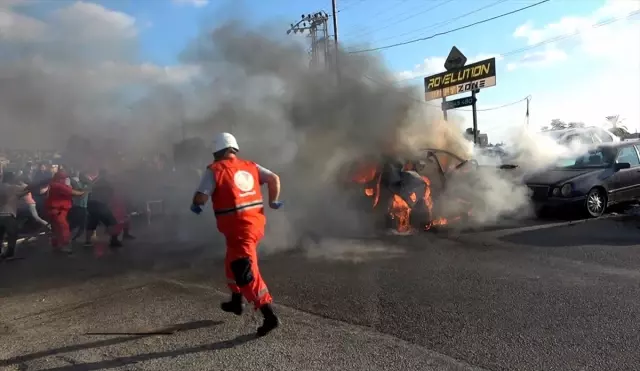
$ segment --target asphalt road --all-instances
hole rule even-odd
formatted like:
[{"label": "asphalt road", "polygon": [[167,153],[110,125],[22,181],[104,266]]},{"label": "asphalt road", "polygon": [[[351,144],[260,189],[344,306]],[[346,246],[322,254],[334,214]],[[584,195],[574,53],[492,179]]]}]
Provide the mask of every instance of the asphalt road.
[{"label": "asphalt road", "polygon": [[[0,367],[18,370],[95,370],[99,369],[148,370],[255,368],[290,370],[365,369],[465,370],[470,369],[511,370],[635,370],[640,362],[638,328],[640,261],[637,242],[640,232],[634,220],[623,222],[606,219],[574,223],[558,221],[482,232],[441,231],[421,236],[349,240],[327,239],[308,243],[301,249],[263,256],[261,263],[264,276],[277,301],[285,326],[265,339],[254,339],[251,335],[260,321],[252,312],[238,318],[219,313],[218,302],[226,297],[218,249],[199,250],[204,245],[170,240],[171,233],[148,235],[118,254],[97,258],[89,251],[80,252],[75,258],[53,257],[46,252],[30,253],[26,259],[0,265],[0,344]],[[173,335],[143,334],[161,329]]]}]

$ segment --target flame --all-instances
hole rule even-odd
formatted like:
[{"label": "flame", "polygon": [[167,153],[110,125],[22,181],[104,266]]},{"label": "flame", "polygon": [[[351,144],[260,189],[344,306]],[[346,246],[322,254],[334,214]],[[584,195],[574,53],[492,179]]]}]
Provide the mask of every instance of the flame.
[{"label": "flame", "polygon": [[[364,192],[366,196],[374,198],[373,203],[373,208],[375,208],[379,201],[380,187],[381,175],[378,169],[378,166],[369,164],[370,165],[362,165],[355,174],[352,178],[352,182],[365,185]],[[375,180],[375,184],[371,184],[374,182]]]},{"label": "flame", "polygon": [[391,219],[396,221],[396,230],[402,233],[411,232],[412,228],[410,224],[410,216],[411,210],[408,204],[398,195],[394,195],[390,206],[389,211]]},{"label": "flame", "polygon": [[365,184],[371,182],[375,179],[378,170],[376,166],[362,166],[355,174],[352,178],[352,181],[359,184]]},{"label": "flame", "polygon": [[[378,166],[361,166],[359,170],[352,178],[353,182],[364,185],[364,194],[369,197],[373,197],[373,209],[378,205],[380,196],[381,178],[381,173]],[[397,232],[404,233],[414,232],[411,223],[411,213],[412,209],[404,199],[398,195],[393,195],[388,210],[389,217],[395,222],[395,228]],[[431,191],[431,182],[428,177],[422,176],[425,186],[424,194],[421,196],[427,209],[429,215],[433,215],[433,201]],[[463,218],[460,216],[449,218],[439,217],[431,220],[424,226],[424,230],[428,230],[434,227],[446,225]],[[408,197],[414,205],[420,196],[413,193]],[[404,171],[414,170],[413,164],[409,162],[404,165]],[[471,205],[467,202],[460,199],[458,201],[469,206],[469,211]]]}]

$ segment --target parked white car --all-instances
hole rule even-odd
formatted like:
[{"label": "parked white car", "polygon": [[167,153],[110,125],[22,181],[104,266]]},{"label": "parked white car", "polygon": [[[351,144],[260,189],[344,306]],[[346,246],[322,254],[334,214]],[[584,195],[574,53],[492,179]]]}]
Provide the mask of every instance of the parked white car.
[{"label": "parked white car", "polygon": [[541,134],[549,136],[555,140],[558,144],[566,145],[577,141],[582,144],[595,144],[621,142],[621,139],[608,130],[600,127],[586,127],[582,128],[573,128],[558,130],[545,131]]}]

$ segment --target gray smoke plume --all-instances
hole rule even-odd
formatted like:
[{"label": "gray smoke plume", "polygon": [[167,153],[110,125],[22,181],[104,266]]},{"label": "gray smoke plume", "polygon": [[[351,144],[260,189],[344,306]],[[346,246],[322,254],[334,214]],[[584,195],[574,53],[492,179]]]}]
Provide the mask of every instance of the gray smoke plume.
[{"label": "gray smoke plume", "polygon": [[[473,155],[472,147],[456,125],[442,121],[440,112],[434,111],[415,99],[416,91],[394,85],[394,76],[376,56],[340,53],[340,78],[338,82],[335,70],[310,68],[306,46],[299,40],[283,35],[281,27],[249,28],[231,20],[212,31],[203,32],[182,54],[182,67],[164,68],[139,62],[136,41],[137,26],[132,18],[91,3],[75,2],[36,19],[28,15],[28,3],[17,0],[0,3],[0,98],[1,146],[44,148],[60,148],[72,134],[84,134],[99,142],[111,143],[134,158],[160,152],[171,154],[171,144],[181,139],[183,124],[189,137],[201,137],[208,143],[215,133],[228,130],[237,136],[243,155],[281,174],[285,210],[268,213],[269,221],[265,244],[271,251],[294,246],[305,235],[349,236],[371,232],[373,226],[366,210],[352,205],[352,199],[341,183],[342,170],[353,160],[365,156],[375,158],[384,152],[410,154],[423,148],[446,149],[465,159]],[[527,204],[526,190],[498,171],[486,171],[476,180],[451,181],[441,206],[446,212],[455,209],[457,196],[463,194],[483,203],[483,207],[472,216],[479,223],[490,222]],[[167,202],[177,209],[186,210],[198,179],[194,176],[185,176],[176,180],[173,196]],[[192,215],[180,215],[180,233],[176,233],[176,243],[210,238],[201,227],[192,227]],[[137,179],[132,186],[141,196],[150,189],[143,179]]]},{"label": "gray smoke plume", "polygon": [[[340,181],[341,170],[349,163],[364,156],[376,159],[385,151],[409,156],[424,148],[445,149],[467,160],[473,155],[473,146],[463,136],[458,126],[442,121],[440,111],[434,111],[414,98],[415,91],[395,86],[392,73],[375,57],[340,53],[340,79],[338,84],[335,69],[310,69],[307,53],[303,45],[278,36],[281,32],[270,28],[248,29],[238,23],[230,22],[197,40],[185,53],[185,62],[199,66],[209,86],[202,86],[200,94],[209,104],[200,114],[198,134],[206,138],[221,130],[233,132],[240,142],[242,155],[255,160],[281,174],[286,211],[269,213],[269,229],[265,243],[273,249],[292,247],[306,234],[321,236],[353,235],[371,232],[373,226],[364,209],[352,206],[351,196]],[[528,204],[528,192],[525,187],[516,185],[511,177],[496,170],[483,171],[476,179],[452,179],[439,204],[441,211],[451,214],[458,205],[457,200],[462,194],[481,206],[471,217],[476,223],[489,223]]]}]

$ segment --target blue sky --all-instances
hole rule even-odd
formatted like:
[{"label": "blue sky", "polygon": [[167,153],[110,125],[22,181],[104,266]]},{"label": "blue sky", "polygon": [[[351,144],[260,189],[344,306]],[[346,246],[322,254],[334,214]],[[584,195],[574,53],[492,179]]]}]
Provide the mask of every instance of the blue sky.
[{"label": "blue sky", "polygon": [[[342,42],[350,46],[376,47],[430,35],[533,4],[536,0],[509,0],[500,2],[493,0],[338,0],[339,37]],[[326,0],[293,1],[289,0],[245,1],[231,12],[226,4],[215,6],[213,1],[203,7],[174,4],[170,1],[130,1],[114,0],[102,2],[105,6],[131,14],[142,22],[148,22],[152,25],[145,29],[141,36],[142,49],[146,58],[155,63],[166,64],[177,63],[177,55],[202,26],[215,24],[216,20],[230,15],[241,16],[250,24],[282,23],[283,35],[289,23],[297,20],[301,14],[320,10],[331,11],[331,2]],[[605,0],[554,0],[542,5],[484,24],[425,41],[380,51],[391,69],[398,72],[412,70],[426,59],[446,56],[452,46],[456,45],[471,59],[478,55],[500,54],[528,46],[526,38],[514,38],[514,30],[528,22],[538,29],[559,21],[564,17],[589,17],[605,5]],[[540,94],[550,89],[559,90],[558,81],[566,82],[563,87],[578,84],[584,79],[585,74],[606,66],[607,61],[594,58],[585,58],[580,61],[549,63],[543,68],[521,68],[510,70],[507,65],[517,63],[530,52],[544,52],[548,47],[539,47],[498,60],[497,85],[482,92],[479,96],[481,107],[489,108],[512,102],[532,94],[531,114],[546,107],[536,106]],[[507,109],[519,124],[525,109],[524,103]],[[570,51],[578,48],[579,40],[570,39],[557,45],[559,49]],[[501,130],[507,124],[491,122],[482,126],[502,137]],[[484,9],[457,20],[451,19],[480,8]],[[409,82],[419,85],[422,81],[419,77]],[[567,115],[567,121],[584,119]],[[490,114],[479,113],[479,122]],[[540,118],[541,125],[550,118]],[[422,76],[419,67],[415,75]]]},{"label": "blue sky", "polygon": [[[590,27],[595,23],[640,9],[640,0],[553,0],[539,6],[480,25],[429,40],[383,50],[378,52],[400,78],[415,77],[399,84],[413,84],[420,88],[423,76],[443,71],[443,59],[454,44],[472,61],[479,57],[497,56],[555,37],[579,31],[579,36],[497,59],[497,86],[483,90],[479,96],[479,109],[489,109],[517,101],[531,94],[531,121],[533,126],[543,126],[553,118],[598,124],[605,115],[619,113],[629,118],[629,126],[640,129],[640,68],[640,39],[639,16],[597,29]],[[140,61],[159,66],[178,66],[180,52],[204,28],[210,28],[228,17],[240,18],[250,25],[270,24],[281,28],[283,39],[290,23],[298,20],[301,14],[323,10],[330,13],[332,3],[328,0],[252,0],[238,1],[198,0],[94,0],[108,10],[126,14],[134,19],[140,47]],[[426,36],[458,27],[533,4],[535,0],[338,0],[339,37],[345,47],[353,49],[382,46]],[[506,139],[509,129],[522,125],[526,105],[522,102],[502,109],[482,111],[478,114],[480,129],[494,134],[499,140]],[[46,13],[47,8],[61,7],[74,1],[39,1],[40,6],[29,11]],[[456,112],[467,126],[470,122],[470,112],[462,110]],[[474,14],[453,20],[463,14],[477,10]]]}]

